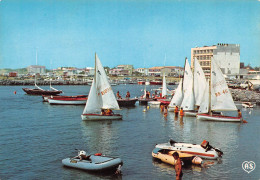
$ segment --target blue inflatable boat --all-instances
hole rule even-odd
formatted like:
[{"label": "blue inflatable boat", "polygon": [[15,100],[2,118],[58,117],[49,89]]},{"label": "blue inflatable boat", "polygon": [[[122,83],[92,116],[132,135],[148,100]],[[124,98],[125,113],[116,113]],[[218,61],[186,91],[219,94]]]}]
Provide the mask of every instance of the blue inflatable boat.
[{"label": "blue inflatable boat", "polygon": [[120,169],[123,164],[122,160],[120,158],[116,158],[99,155],[90,155],[88,160],[81,160],[78,158],[67,158],[62,160],[62,164],[66,166],[81,169],[91,171],[95,171],[120,170]]}]

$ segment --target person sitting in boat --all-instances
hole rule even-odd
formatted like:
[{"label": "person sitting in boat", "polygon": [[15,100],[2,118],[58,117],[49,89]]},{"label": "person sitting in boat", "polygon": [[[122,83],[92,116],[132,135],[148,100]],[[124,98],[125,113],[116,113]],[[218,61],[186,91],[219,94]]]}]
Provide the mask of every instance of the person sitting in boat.
[{"label": "person sitting in boat", "polygon": [[126,98],[130,98],[130,93],[131,92],[127,91]]},{"label": "person sitting in boat", "polygon": [[118,99],[121,99],[121,97],[119,93],[119,92],[118,90],[116,95]]},{"label": "person sitting in boat", "polygon": [[110,116],[113,114],[112,110],[111,109],[107,109],[105,112],[105,115]]},{"label": "person sitting in boat", "polygon": [[240,109],[237,110],[238,114],[238,117],[242,118],[240,117],[242,117],[242,113],[241,113]]},{"label": "person sitting in boat", "polygon": [[178,152],[174,152],[172,155],[177,162],[175,164],[176,180],[181,180],[183,175],[182,168],[182,163],[180,157],[179,159],[179,155]]},{"label": "person sitting in boat", "polygon": [[79,155],[73,158],[78,158],[81,160],[79,161],[84,160],[92,160],[90,158],[90,154],[88,157],[85,151],[81,150],[78,154]]},{"label": "person sitting in boat", "polygon": [[105,110],[103,109],[101,109],[101,115],[105,115]]}]

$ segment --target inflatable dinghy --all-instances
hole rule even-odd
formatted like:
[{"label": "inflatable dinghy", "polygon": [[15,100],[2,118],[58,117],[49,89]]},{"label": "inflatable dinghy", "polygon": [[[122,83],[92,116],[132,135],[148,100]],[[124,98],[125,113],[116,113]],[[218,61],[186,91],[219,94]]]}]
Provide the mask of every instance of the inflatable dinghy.
[{"label": "inflatable dinghy", "polygon": [[182,153],[186,153],[203,158],[208,159],[216,159],[222,156],[223,154],[223,153],[220,149],[212,147],[208,142],[204,140],[201,145],[197,144],[181,143],[176,142],[172,140],[169,141],[171,142],[160,144],[158,144],[155,146],[156,148],[165,149],[177,151]]},{"label": "inflatable dinghy", "polygon": [[[177,160],[176,161],[172,155],[175,151],[167,149],[154,148],[154,150],[152,152],[152,156],[157,159],[161,160],[161,161],[169,164],[174,165],[176,164]],[[196,156],[186,153],[178,152],[180,158],[184,164],[198,164],[198,165],[202,164],[202,159],[200,157]]]},{"label": "inflatable dinghy", "polygon": [[100,155],[90,155],[88,160],[81,160],[78,158],[67,158],[62,160],[62,164],[66,166],[81,169],[91,171],[100,171],[115,170],[120,169],[123,164],[122,160],[119,158],[108,157]]}]

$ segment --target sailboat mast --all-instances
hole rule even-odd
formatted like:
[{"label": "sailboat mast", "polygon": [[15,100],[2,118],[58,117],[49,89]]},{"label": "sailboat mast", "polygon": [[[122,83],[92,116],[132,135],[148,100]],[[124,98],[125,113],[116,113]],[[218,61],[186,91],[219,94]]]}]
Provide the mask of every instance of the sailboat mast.
[{"label": "sailboat mast", "polygon": [[95,63],[94,76],[94,81],[97,82],[96,79],[96,64],[97,56],[95,51]]},{"label": "sailboat mast", "polygon": [[212,59],[211,57],[210,66],[210,71],[209,86],[209,115],[212,115],[211,110],[211,88],[212,84],[211,86],[212,78]]},{"label": "sailboat mast", "polygon": [[[36,49],[36,65],[37,65],[37,49]],[[36,71],[35,71],[35,86],[36,86]],[[35,69],[36,70],[36,69]]]}]

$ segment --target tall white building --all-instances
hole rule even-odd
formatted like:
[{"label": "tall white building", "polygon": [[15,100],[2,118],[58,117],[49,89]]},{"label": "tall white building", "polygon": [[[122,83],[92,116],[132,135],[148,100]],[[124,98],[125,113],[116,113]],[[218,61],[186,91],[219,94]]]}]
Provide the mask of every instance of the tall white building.
[{"label": "tall white building", "polygon": [[229,75],[237,75],[239,74],[240,64],[240,45],[238,44],[228,44],[218,43],[217,45],[191,48],[191,64],[193,68],[193,64],[195,57],[197,58],[204,71],[206,76],[210,76],[210,68],[212,56],[221,69],[224,74]]}]

